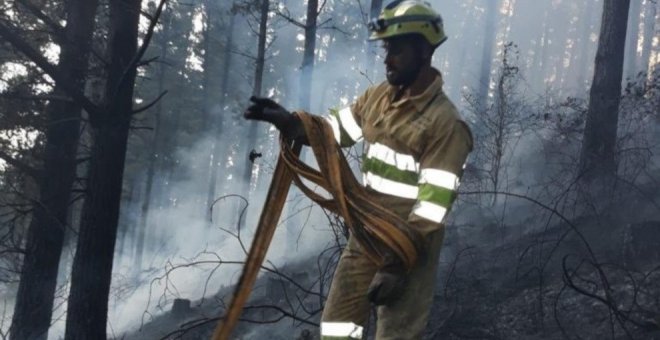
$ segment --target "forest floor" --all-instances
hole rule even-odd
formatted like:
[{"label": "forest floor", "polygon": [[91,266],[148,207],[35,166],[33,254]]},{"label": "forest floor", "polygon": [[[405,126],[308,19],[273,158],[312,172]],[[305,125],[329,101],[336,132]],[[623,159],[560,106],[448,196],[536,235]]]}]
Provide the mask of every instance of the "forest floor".
[{"label": "forest floor", "polygon": [[[590,216],[546,225],[543,229],[528,232],[502,242],[484,243],[489,236],[495,240],[502,225],[483,226],[481,237],[467,238],[461,230],[448,231],[445,241],[446,250],[442,254],[438,285],[425,339],[660,339],[660,209],[634,199],[618,203],[617,210],[626,214]],[[140,331],[123,335],[122,339],[208,339],[216,323],[213,319],[221,313],[221,301],[227,302],[234,287],[228,287],[200,306],[194,303],[192,308],[165,314],[144,325]],[[296,293],[296,289],[267,274],[258,281],[250,305],[278,306],[312,323],[318,323],[320,302],[318,296]],[[236,339],[318,339],[316,326],[285,317],[278,322],[242,323],[235,333]],[[311,259],[280,269],[304,287],[314,287],[317,258]],[[271,308],[255,308],[245,313],[243,317],[266,321],[282,314]],[[521,230],[529,221],[522,220],[516,225],[503,226],[511,230]],[[200,325],[183,332],[171,333],[179,329],[187,329],[193,325]]]},{"label": "forest floor", "polygon": [[[578,229],[589,243],[594,256],[585,251],[583,241],[574,233],[570,233],[559,243],[566,230],[565,226],[554,227],[541,234],[529,235],[517,243],[489,250],[469,249],[461,255],[462,259],[444,268],[444,279],[436,293],[434,306],[426,335],[426,339],[660,339],[660,225],[660,219],[630,225],[620,228],[610,226],[604,231],[602,225],[582,223]],[[545,244],[543,251],[539,244]]]}]

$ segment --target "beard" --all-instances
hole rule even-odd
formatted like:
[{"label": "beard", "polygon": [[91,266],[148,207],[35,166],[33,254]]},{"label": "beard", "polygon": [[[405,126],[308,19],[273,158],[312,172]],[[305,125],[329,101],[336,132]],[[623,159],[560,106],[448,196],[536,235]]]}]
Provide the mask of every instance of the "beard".
[{"label": "beard", "polygon": [[405,87],[411,85],[418,77],[421,70],[422,66],[421,60],[414,64],[414,66],[402,69],[393,67],[386,67],[386,78],[389,84],[393,86],[403,86]]}]

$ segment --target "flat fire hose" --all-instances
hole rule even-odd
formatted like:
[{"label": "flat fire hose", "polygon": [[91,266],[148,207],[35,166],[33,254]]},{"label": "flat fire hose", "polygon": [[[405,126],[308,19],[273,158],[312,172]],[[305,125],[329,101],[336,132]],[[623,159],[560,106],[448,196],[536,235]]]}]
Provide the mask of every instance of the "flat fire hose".
[{"label": "flat fire hose", "polygon": [[[212,340],[227,340],[236,324],[253,287],[278,223],[292,181],[311,199],[324,208],[341,215],[354,237],[365,250],[368,257],[379,265],[393,260],[401,263],[409,270],[416,262],[421,249],[420,237],[402,218],[371,200],[365,189],[354,176],[351,169],[334,137],[331,126],[323,118],[302,112],[296,112],[304,126],[307,138],[316,158],[320,171],[313,169],[298,158],[302,144],[289,142],[280,136],[281,150],[254,238],[244,267],[232,300],[224,316],[219,321],[213,335]],[[325,198],[303,183],[302,178],[320,186],[330,194],[333,198]]]}]

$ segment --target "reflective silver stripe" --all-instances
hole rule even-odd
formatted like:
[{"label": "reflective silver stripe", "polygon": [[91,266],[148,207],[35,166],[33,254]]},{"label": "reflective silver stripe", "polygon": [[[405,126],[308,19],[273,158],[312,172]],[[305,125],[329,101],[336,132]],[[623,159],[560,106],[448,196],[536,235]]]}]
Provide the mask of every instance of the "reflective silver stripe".
[{"label": "reflective silver stripe", "polygon": [[399,197],[411,199],[416,199],[418,194],[418,187],[394,181],[381,177],[370,172],[367,172],[364,176],[364,185],[373,188],[373,189],[382,193]]},{"label": "reflective silver stripe", "polygon": [[362,339],[363,333],[363,327],[357,325],[351,322],[321,322],[321,336],[342,337],[348,337],[354,339]]},{"label": "reflective silver stripe", "polygon": [[433,185],[455,191],[459,185],[459,180],[458,176],[450,172],[444,170],[432,169],[422,169],[420,173],[419,184],[424,184],[428,183]]},{"label": "reflective silver stripe", "polygon": [[350,108],[348,107],[343,109],[338,112],[341,125],[348,134],[351,140],[358,142],[362,137],[362,130],[359,126],[354,117]]},{"label": "reflective silver stripe", "polygon": [[333,131],[334,137],[338,144],[341,144],[341,135],[339,123],[337,120],[337,118],[331,115],[332,116],[327,116],[325,117],[331,126]]},{"label": "reflective silver stripe", "polygon": [[369,146],[367,154],[367,158],[373,158],[378,159],[386,163],[394,166],[401,170],[409,171],[413,171],[415,172],[419,171],[419,165],[411,155],[396,152],[390,148],[380,143],[376,143]]},{"label": "reflective silver stripe", "polygon": [[445,216],[447,212],[446,208],[436,204],[430,202],[422,201],[418,201],[413,208],[413,213],[421,217],[436,223],[441,223]]}]

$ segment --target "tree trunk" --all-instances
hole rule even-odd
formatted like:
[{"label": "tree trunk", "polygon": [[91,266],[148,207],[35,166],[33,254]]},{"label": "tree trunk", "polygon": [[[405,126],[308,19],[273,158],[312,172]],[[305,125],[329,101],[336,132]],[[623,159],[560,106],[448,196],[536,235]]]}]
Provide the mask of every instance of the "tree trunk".
[{"label": "tree trunk", "polygon": [[107,311],[119,211],[122,181],[131,116],[136,72],[135,58],[137,49],[138,26],[141,0],[112,0],[110,6],[108,47],[110,59],[105,95],[106,102],[99,113],[90,117],[90,122],[93,142],[92,146],[86,187],[87,197],[83,206],[78,242],[72,270],[71,285],[68,303],[65,338],[69,340],[106,339]]},{"label": "tree trunk", "polygon": [[[76,152],[80,130],[81,106],[75,102],[61,101],[52,101],[47,108],[46,114],[48,121],[46,135],[43,171],[39,179],[39,204],[34,204],[34,214],[28,229],[24,260],[10,332],[10,340],[35,339],[46,339],[51,320],[54,295],[56,287],[59,261],[62,252],[65,230],[69,225],[67,217],[71,190],[76,173]],[[66,2],[67,24],[65,31],[65,40],[62,45],[58,68],[62,74],[68,75],[72,86],[79,91],[83,92],[97,4],[96,0],[75,0]],[[67,96],[60,84],[56,84],[54,92],[56,96]]]},{"label": "tree trunk", "polygon": [[121,204],[118,231],[118,244],[116,248],[115,256],[125,261],[119,263],[120,267],[124,263],[130,263],[130,265],[134,265],[134,260],[131,260],[135,250],[133,239],[135,232],[135,222],[139,217],[135,212],[140,204],[141,195],[139,192],[141,185],[139,185],[138,176],[133,175],[131,178],[126,180],[126,184],[125,186],[127,189],[124,193]]},{"label": "tree trunk", "polygon": [[[160,169],[156,171],[156,175],[157,184],[154,190],[155,194],[152,195],[155,207],[159,209],[165,209],[170,207],[173,200],[180,194],[175,190],[174,183],[177,179],[176,177],[178,160],[174,159],[175,155],[169,155],[164,153],[161,159],[162,164]],[[166,152],[173,152],[179,144],[178,141],[182,115],[183,110],[176,109],[171,112],[171,116],[164,125],[164,131],[168,131],[168,138],[164,139],[163,148]]]},{"label": "tree trunk", "polygon": [[558,93],[557,97],[562,98],[567,94],[571,94],[575,93],[571,87],[573,79],[574,70],[575,55],[579,53],[576,41],[580,40],[581,28],[580,21],[588,21],[588,18],[581,18],[579,14],[583,14],[579,12],[570,16],[569,21],[566,26],[566,30],[562,40],[564,41],[563,56],[559,60],[558,66],[560,75],[559,78]]},{"label": "tree trunk", "polygon": [[478,86],[478,110],[485,110],[488,103],[488,96],[490,84],[491,69],[493,60],[493,51],[496,35],[497,34],[496,25],[499,1],[495,0],[488,1],[485,15],[486,17],[486,22],[484,36],[484,43],[482,51],[482,55],[480,71],[480,76]]},{"label": "tree trunk", "polygon": [[[218,90],[213,78],[217,77],[216,60],[216,49],[212,48],[216,44],[213,37],[217,31],[217,26],[214,21],[214,16],[219,9],[212,7],[209,0],[204,0],[204,26],[202,34],[203,58],[202,67],[203,71],[202,78],[202,86],[203,90],[202,99],[202,115],[200,131],[207,133],[213,136],[214,126],[218,118],[219,112],[214,112],[214,107],[217,99],[215,95]],[[207,180],[213,171],[213,148],[216,146],[213,140],[207,160],[202,167],[202,172],[200,176],[203,180],[199,181],[200,185],[199,191],[203,192],[208,184]],[[203,213],[208,217],[209,207],[207,205],[201,204],[204,209]],[[209,222],[207,217],[206,221]]]},{"label": "tree trunk", "polygon": [[[466,79],[472,79],[472,75],[470,74],[471,68],[464,66],[471,65],[472,53],[470,53],[472,45],[467,43],[460,44],[458,55],[458,66],[450,73],[454,74],[454,81],[447,81],[447,83],[452,83],[456,84],[455,86],[459,91],[455,91],[455,93],[460,93],[461,88],[472,86],[474,84],[466,82]],[[475,25],[470,25],[468,21],[472,18],[476,17],[475,11],[477,10],[472,6],[468,6],[465,8],[460,13],[464,15],[459,15],[460,24],[460,28],[456,36],[451,38],[457,41],[462,41],[468,37],[468,38],[475,34],[474,29]],[[455,98],[461,98],[461,102],[464,102],[466,96],[459,95]]]},{"label": "tree trunk", "polygon": [[[212,145],[210,168],[208,183],[206,220],[210,227],[212,216],[213,203],[215,199],[218,173],[218,168],[225,163],[219,163],[222,153],[222,149],[219,144],[219,140],[223,130],[223,116],[221,115],[214,121],[213,134],[215,138]],[[221,109],[220,113],[224,112],[224,108],[228,89],[229,75],[231,68],[232,57],[231,48],[233,44],[233,39],[236,15],[232,14],[227,32],[225,47],[223,71],[223,77],[221,83],[221,96],[218,104]]]},{"label": "tree trunk", "polygon": [[541,26],[543,31],[533,58],[533,69],[531,73],[532,83],[534,85],[539,85],[539,88],[545,88],[545,83],[546,72],[548,61],[548,53],[547,53],[549,41],[550,29],[550,17],[553,12],[553,7],[551,2],[547,2],[544,10],[542,24]]},{"label": "tree trunk", "polygon": [[299,103],[300,109],[310,111],[312,78],[314,63],[317,25],[318,9],[318,0],[308,0],[307,13],[305,27],[305,35],[303,56],[303,60],[301,70],[300,89],[299,96],[300,94]]},{"label": "tree trunk", "polygon": [[630,0],[604,0],[598,49],[595,60],[594,76],[590,93],[589,104],[583,142],[580,158],[580,165],[581,175],[590,172],[583,177],[586,179],[608,175],[614,175],[616,171],[615,151],[617,135],[618,112],[620,100],[626,30]]},{"label": "tree trunk", "polygon": [[[311,111],[312,79],[315,57],[315,51],[318,13],[318,0],[308,0],[306,18],[304,26],[304,37],[305,35],[303,54],[303,59],[301,67],[299,93],[299,109],[307,111]],[[298,216],[298,208],[299,200],[294,198],[300,196],[297,188],[292,188],[289,192],[287,202],[284,208],[288,211],[287,224],[286,224],[290,234],[300,223]],[[305,159],[307,150],[303,149],[299,157]]]},{"label": "tree trunk", "polygon": [[253,95],[260,96],[262,91],[263,74],[264,70],[265,58],[266,43],[267,37],[267,28],[269,8],[269,0],[261,0],[259,29],[258,46],[256,63],[253,92]]},{"label": "tree trunk", "polygon": [[641,0],[634,0],[636,1],[631,1],[630,6],[626,43],[624,60],[625,60],[624,80],[634,80],[638,70],[639,60],[637,51],[639,36],[639,22],[640,16]]},{"label": "tree trunk", "polygon": [[[162,120],[162,99],[155,106],[154,115],[155,121],[153,141],[149,146],[149,162],[147,171],[144,196],[141,207],[140,222],[137,226],[137,238],[135,250],[134,274],[138,274],[142,267],[142,262],[145,237],[147,233],[149,216],[152,198],[152,190],[154,178],[156,170],[156,164],[162,156],[162,136],[163,130],[161,122]],[[168,9],[163,14],[163,30],[160,45],[159,59],[165,61],[167,57],[167,45],[170,38],[169,33],[172,22],[168,20],[171,16]],[[162,61],[159,65],[157,80],[158,84],[158,94],[162,93],[165,88],[165,71],[166,63]]]},{"label": "tree trunk", "polygon": [[[267,34],[267,28],[269,8],[269,0],[261,0],[258,44],[257,51],[257,57],[255,63],[255,71],[253,91],[253,96],[261,96],[265,58]],[[248,124],[247,146],[239,157],[244,158],[243,177],[242,188],[241,192],[248,201],[251,189],[250,185],[252,180],[253,163],[249,157],[249,153],[256,148],[258,144],[259,132],[259,124],[251,120]],[[237,213],[240,214],[243,209],[242,201],[237,208]],[[240,228],[245,221],[245,218],[242,218]]]},{"label": "tree trunk", "polygon": [[590,66],[587,56],[590,56],[591,47],[590,49],[591,43],[590,36],[592,32],[593,20],[594,4],[594,0],[587,0],[585,6],[582,17],[582,23],[583,23],[579,39],[580,43],[580,47],[576,56],[576,83],[580,96],[583,90],[587,90],[587,79]]},{"label": "tree trunk", "polygon": [[[365,60],[365,73],[369,80],[373,80],[374,72],[375,74],[374,65],[374,60],[377,53],[378,43],[371,41],[367,41],[367,54]],[[369,16],[369,20],[377,19],[380,13],[382,8],[382,4],[383,0],[372,0],[371,2]]]},{"label": "tree trunk", "polygon": [[650,72],[650,60],[651,52],[653,47],[652,43],[655,35],[655,27],[657,11],[657,3],[650,0],[646,0],[646,8],[644,16],[644,38],[642,48],[642,52],[640,60],[640,69],[646,72]]}]

